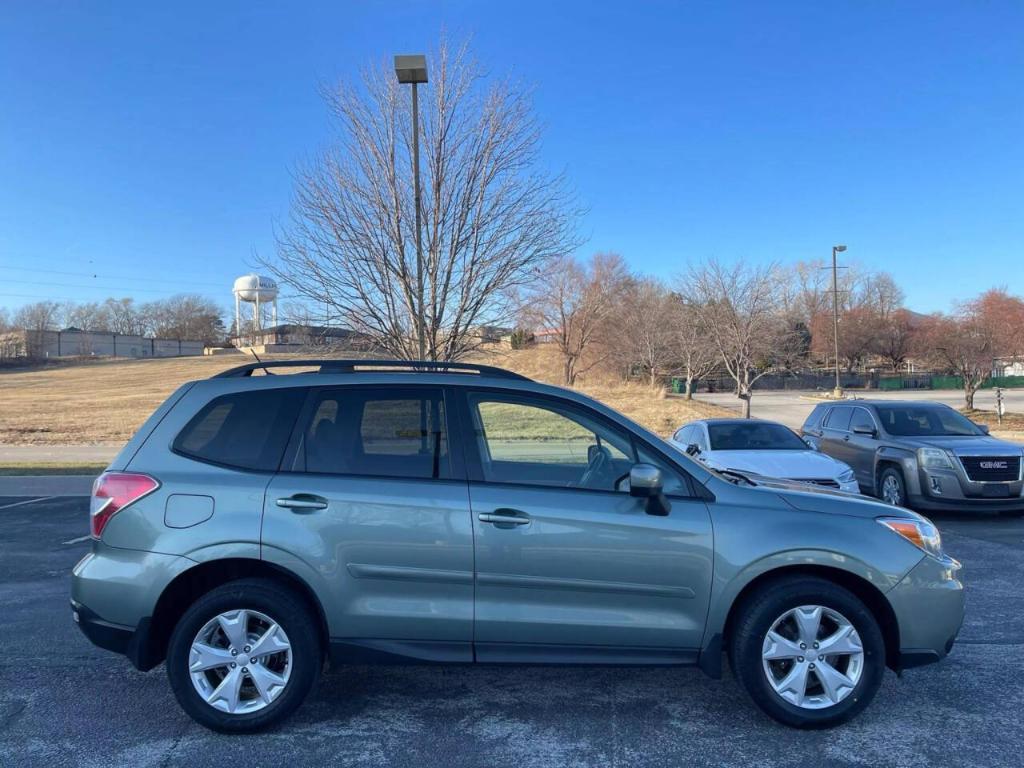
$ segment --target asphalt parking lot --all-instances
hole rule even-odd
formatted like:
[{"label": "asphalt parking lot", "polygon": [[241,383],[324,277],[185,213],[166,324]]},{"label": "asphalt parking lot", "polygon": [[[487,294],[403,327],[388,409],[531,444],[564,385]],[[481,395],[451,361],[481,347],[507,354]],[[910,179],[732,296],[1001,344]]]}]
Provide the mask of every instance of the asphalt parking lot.
[{"label": "asphalt parking lot", "polygon": [[327,766],[514,766],[518,768],[565,766],[1015,766],[1024,764],[1024,525],[1022,519],[938,517],[948,552],[964,561],[969,610],[959,644],[944,663],[908,671],[901,680],[889,673],[874,703],[857,721],[829,732],[798,732],[774,724],[751,705],[730,677],[715,682],[690,669],[443,667],[354,667],[331,671],[296,717],[274,733],[245,737],[222,737],[197,726],[177,708],[162,667],[140,674],[124,659],[93,648],[71,623],[68,601],[70,567],[87,551],[86,497],[43,498],[0,496],[0,766]]}]

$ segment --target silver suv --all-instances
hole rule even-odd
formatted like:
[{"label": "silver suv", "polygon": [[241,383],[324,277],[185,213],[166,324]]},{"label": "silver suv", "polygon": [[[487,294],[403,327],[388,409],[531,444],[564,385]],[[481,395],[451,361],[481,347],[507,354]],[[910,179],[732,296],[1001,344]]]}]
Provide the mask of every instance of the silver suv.
[{"label": "silver suv", "polygon": [[803,425],[802,433],[809,442],[826,454],[851,466],[861,489],[890,504],[924,510],[979,511],[1024,514],[1024,472],[1021,447],[989,436],[987,428],[977,425],[947,405],[931,402],[857,400],[817,405]]},{"label": "silver suv", "polygon": [[[75,621],[94,644],[126,654],[139,670],[165,662],[170,685],[184,710],[204,726],[227,732],[255,731],[279,722],[301,705],[325,664],[370,661],[695,665],[717,678],[726,654],[741,685],[768,715],[795,727],[822,727],[850,719],[871,701],[885,672],[939,660],[949,652],[963,620],[960,564],[943,553],[938,531],[921,515],[836,491],[709,470],[626,418],[585,396],[486,366],[334,360],[245,365],[210,379],[183,385],[153,414],[94,485],[91,514],[92,550],[74,569],[71,605]],[[307,370],[289,375],[252,375],[290,366]]]}]

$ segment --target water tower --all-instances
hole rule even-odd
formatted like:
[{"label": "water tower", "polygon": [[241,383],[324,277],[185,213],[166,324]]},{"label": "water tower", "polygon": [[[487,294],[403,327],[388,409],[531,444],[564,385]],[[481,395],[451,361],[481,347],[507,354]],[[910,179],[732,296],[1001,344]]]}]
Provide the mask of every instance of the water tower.
[{"label": "water tower", "polygon": [[254,334],[258,333],[263,327],[263,306],[269,303],[272,307],[272,324],[277,325],[277,308],[278,286],[274,279],[254,274],[249,274],[238,278],[234,281],[233,290],[235,298],[235,324],[236,336],[242,337],[242,302],[253,305],[251,329]]}]

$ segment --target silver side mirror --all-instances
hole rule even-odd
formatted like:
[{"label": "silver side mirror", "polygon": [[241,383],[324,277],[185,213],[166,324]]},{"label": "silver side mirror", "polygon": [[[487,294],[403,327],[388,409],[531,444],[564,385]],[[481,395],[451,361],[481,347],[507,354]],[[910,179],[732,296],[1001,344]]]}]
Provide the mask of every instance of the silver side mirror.
[{"label": "silver side mirror", "polygon": [[648,514],[659,516],[666,516],[670,509],[670,505],[663,492],[663,481],[661,469],[650,464],[639,463],[632,466],[629,474],[630,496],[646,499],[645,510]]}]

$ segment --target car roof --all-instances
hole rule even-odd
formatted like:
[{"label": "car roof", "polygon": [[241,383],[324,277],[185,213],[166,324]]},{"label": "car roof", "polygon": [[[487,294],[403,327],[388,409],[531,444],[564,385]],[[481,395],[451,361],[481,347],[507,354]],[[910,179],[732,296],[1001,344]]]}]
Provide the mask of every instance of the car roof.
[{"label": "car roof", "polygon": [[950,408],[947,404],[935,401],[919,401],[887,399],[858,399],[850,400],[836,401],[831,405],[852,407],[857,406],[865,407],[884,406],[925,407],[943,407]]},{"label": "car roof", "polygon": [[719,418],[710,418],[697,420],[689,422],[681,426],[688,426],[697,424],[714,425],[724,425],[735,424],[739,425],[748,424],[768,424],[784,426],[779,422],[771,420],[759,419],[755,418],[753,419],[721,417]]}]

